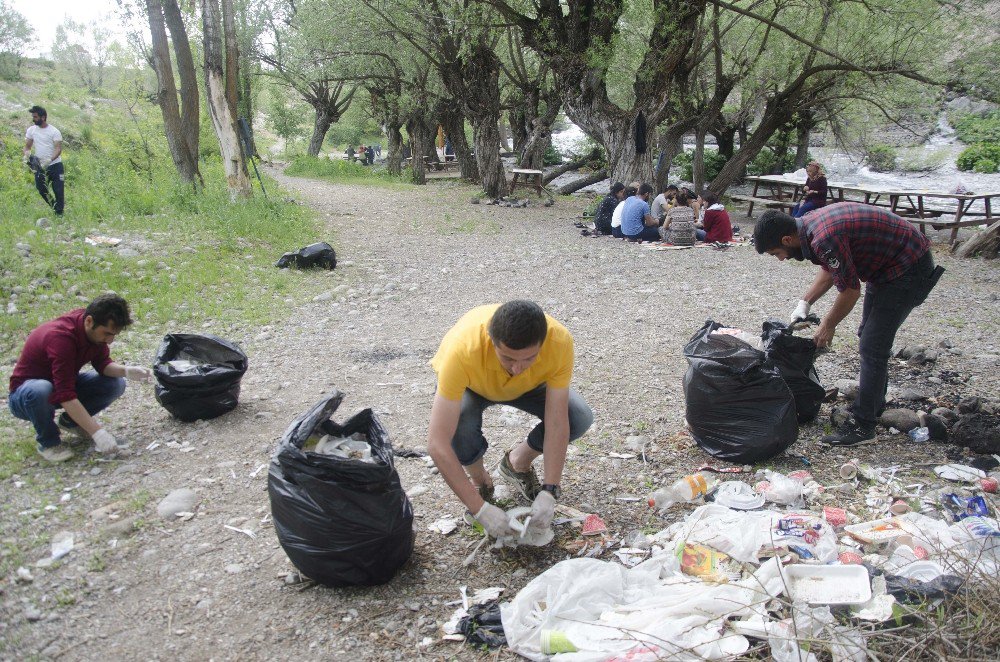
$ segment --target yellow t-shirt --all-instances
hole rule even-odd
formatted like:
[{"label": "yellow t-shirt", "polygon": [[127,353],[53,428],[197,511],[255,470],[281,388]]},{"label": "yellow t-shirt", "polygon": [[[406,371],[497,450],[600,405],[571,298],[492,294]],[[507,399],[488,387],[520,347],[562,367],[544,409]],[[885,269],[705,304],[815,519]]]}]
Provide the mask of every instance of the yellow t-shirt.
[{"label": "yellow t-shirt", "polygon": [[438,375],[438,393],[448,400],[460,400],[467,388],[491,401],[502,402],[513,400],[544,383],[551,388],[568,388],[571,380],[574,360],[573,339],[567,328],[546,314],[547,333],[535,362],[526,370],[513,377],[501,366],[488,331],[488,325],[499,304],[476,307],[464,315],[445,335],[436,354],[430,363]]}]

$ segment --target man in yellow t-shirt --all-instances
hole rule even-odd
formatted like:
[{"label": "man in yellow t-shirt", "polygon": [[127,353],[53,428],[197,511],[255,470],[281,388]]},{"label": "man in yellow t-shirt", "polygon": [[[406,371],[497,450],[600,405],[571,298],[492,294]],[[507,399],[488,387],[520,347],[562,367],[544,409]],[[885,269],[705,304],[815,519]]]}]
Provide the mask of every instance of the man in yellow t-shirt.
[{"label": "man in yellow t-shirt", "polygon": [[[438,376],[438,385],[431,413],[427,448],[444,480],[489,534],[495,538],[510,533],[506,513],[491,503],[494,486],[482,460],[488,446],[482,431],[482,412],[493,404],[506,404],[541,418],[541,422],[529,433],[526,439],[504,454],[499,470],[532,504],[530,527],[546,528],[551,524],[569,442],[582,436],[593,422],[593,413],[581,396],[569,388],[574,362],[573,339],[569,331],[532,301],[516,300],[504,304],[480,306],[469,311],[448,331],[431,363]],[[544,483],[540,483],[531,464],[544,450],[543,471]]]}]

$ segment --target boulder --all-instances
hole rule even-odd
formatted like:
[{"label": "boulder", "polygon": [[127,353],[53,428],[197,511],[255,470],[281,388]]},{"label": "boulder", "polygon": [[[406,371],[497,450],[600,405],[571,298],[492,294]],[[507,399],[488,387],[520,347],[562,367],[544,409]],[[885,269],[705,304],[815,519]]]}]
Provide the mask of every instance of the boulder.
[{"label": "boulder", "polygon": [[948,429],[946,421],[942,418],[933,414],[919,414],[920,426],[928,428],[929,438],[934,441],[948,441]]},{"label": "boulder", "polygon": [[920,420],[918,414],[914,411],[908,409],[896,408],[886,410],[880,418],[880,423],[887,428],[893,427],[905,433],[920,426]]},{"label": "boulder", "polygon": [[952,423],[958,419],[959,415],[954,410],[943,407],[939,407],[932,410],[930,413],[943,419],[947,423]]}]

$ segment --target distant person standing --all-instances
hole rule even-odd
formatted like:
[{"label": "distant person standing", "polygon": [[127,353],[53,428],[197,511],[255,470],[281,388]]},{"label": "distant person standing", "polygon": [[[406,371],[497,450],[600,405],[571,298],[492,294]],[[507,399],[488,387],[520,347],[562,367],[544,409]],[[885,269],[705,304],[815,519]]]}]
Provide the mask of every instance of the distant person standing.
[{"label": "distant person standing", "polygon": [[53,208],[56,215],[63,216],[64,206],[64,167],[61,160],[62,144],[62,133],[55,127],[47,123],[47,112],[45,108],[36,105],[29,109],[33,124],[27,128],[25,136],[26,140],[23,152],[24,164],[33,164],[31,157],[32,148],[38,164],[33,167],[36,188],[46,204]]}]

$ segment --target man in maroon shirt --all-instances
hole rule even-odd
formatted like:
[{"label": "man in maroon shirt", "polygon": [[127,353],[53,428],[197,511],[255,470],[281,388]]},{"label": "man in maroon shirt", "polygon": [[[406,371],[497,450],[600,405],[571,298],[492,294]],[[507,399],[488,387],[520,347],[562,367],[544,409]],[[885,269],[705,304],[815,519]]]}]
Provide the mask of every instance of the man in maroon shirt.
[{"label": "man in maroon shirt", "polygon": [[[30,333],[10,379],[9,408],[15,417],[30,421],[35,427],[39,453],[50,462],[63,462],[74,454],[61,440],[60,430],[77,436],[81,430],[92,437],[99,453],[111,453],[119,451],[117,440],[92,417],[123,394],[127,380],[149,381],[152,371],[142,367],[120,365],[110,359],[109,344],[132,322],[127,302],[118,295],[97,296],[85,309],[75,310],[36,328]],[[80,373],[81,366],[89,362],[95,370]],[[57,422],[53,420],[57,407],[64,409]]]},{"label": "man in maroon shirt", "polygon": [[754,240],[757,253],[767,253],[779,259],[807,259],[822,268],[792,314],[792,322],[804,319],[815,302],[835,285],[838,295],[814,335],[815,344],[821,348],[831,344],[837,325],[850,313],[860,296],[860,281],[867,283],[860,326],[858,332],[861,363],[858,394],[852,407],[853,419],[832,434],[823,437],[821,441],[834,445],[847,446],[877,439],[875,425],[884,408],[888,379],[888,363],[896,333],[910,312],[924,301],[944,270],[934,264],[928,241],[911,223],[882,208],[853,202],[840,202],[811,212],[798,219],[776,210],[769,210],[762,214],[755,227]]}]

